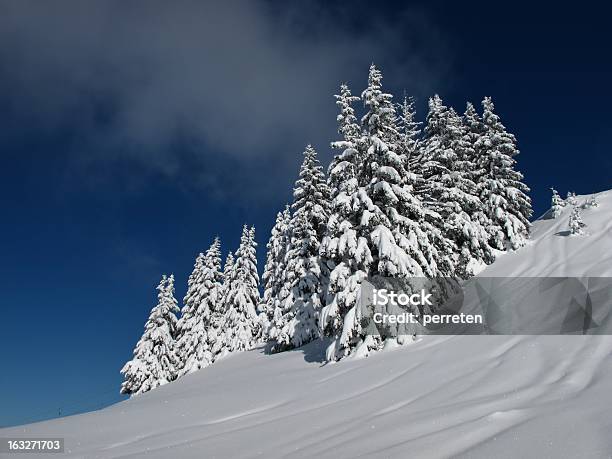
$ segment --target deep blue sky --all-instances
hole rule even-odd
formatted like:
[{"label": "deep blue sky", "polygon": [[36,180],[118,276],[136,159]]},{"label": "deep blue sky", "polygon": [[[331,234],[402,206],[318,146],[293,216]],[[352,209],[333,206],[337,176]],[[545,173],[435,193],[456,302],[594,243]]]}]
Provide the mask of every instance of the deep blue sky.
[{"label": "deep blue sky", "polygon": [[215,235],[221,235],[224,250],[236,248],[243,222],[256,225],[260,261],[275,214],[289,198],[304,145],[311,141],[327,164],[335,129],[334,91],[346,80],[357,94],[363,89],[372,60],[382,68],[387,89],[400,96],[404,90],[418,98],[421,118],[427,97],[436,92],[462,112],[467,99],[478,103],[484,95],[492,96],[503,122],[517,136],[521,152],[519,164],[531,188],[536,215],[549,206],[549,186],[586,193],[612,188],[611,115],[609,11],[588,2],[570,8],[501,2],[420,2],[319,2],[305,8],[305,2],[242,2],[230,3],[174,2],[29,2],[0,3],[0,306],[2,310],[0,393],[0,426],[15,424],[96,407],[119,400],[120,368],[130,356],[154,300],[160,274],[174,272],[180,300],[196,253],[206,249]]}]

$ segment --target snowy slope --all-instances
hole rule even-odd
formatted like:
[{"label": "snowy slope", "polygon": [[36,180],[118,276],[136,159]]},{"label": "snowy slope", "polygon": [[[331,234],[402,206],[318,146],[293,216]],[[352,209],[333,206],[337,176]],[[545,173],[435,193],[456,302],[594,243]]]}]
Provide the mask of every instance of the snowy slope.
[{"label": "snowy slope", "polygon": [[[66,437],[66,457],[152,457],[156,458],[201,457],[457,457],[596,458],[612,456],[612,336],[465,336],[443,337],[427,336],[407,347],[390,352],[382,352],[365,359],[326,365],[320,364],[321,346],[310,345],[300,350],[269,356],[258,350],[228,357],[211,367],[133,399],[96,412],[19,427],[0,430],[0,437],[15,436]],[[504,255],[481,276],[533,276],[566,275],[612,276],[612,193],[599,194],[600,207],[582,212],[589,236],[566,237],[568,209],[557,219],[536,221],[530,245],[516,253]]]},{"label": "snowy slope", "polygon": [[[581,214],[586,225],[586,236],[570,236],[568,223],[571,206],[566,206],[557,219],[546,219],[546,214],[533,225],[531,239],[528,246],[516,252],[503,254],[496,262],[479,275],[483,276],[498,277],[522,276],[526,277],[573,276],[612,277],[612,191],[595,194],[599,203],[599,207],[583,210]],[[588,196],[577,196],[578,203],[583,204]]]}]

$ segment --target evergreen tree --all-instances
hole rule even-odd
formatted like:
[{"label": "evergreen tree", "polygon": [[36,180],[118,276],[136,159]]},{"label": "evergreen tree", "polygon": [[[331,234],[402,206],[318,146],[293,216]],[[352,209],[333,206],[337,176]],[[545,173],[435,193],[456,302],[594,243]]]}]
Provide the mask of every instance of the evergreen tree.
[{"label": "evergreen tree", "polygon": [[468,128],[469,132],[473,135],[473,143],[475,143],[481,135],[483,135],[485,131],[484,125],[482,120],[472,102],[466,102],[466,109],[464,113],[464,118],[465,124]]},{"label": "evergreen tree", "polygon": [[449,110],[443,103],[440,97],[436,94],[428,100],[428,111],[424,133],[424,139],[422,143],[422,156],[419,168],[419,175],[422,179],[418,192],[427,207],[436,211],[445,205],[438,200],[445,188],[444,178],[448,179],[450,174],[449,165],[457,158],[450,148],[450,137],[448,133],[448,126]]},{"label": "evergreen tree", "polygon": [[[329,278],[323,288],[324,306],[321,312],[319,324],[321,334],[334,337],[342,330],[343,314],[354,305],[361,280],[365,277],[363,253],[356,254],[357,235],[353,227],[355,220],[352,209],[352,198],[357,195],[359,184],[358,172],[361,166],[358,150],[361,134],[361,128],[354,111],[353,103],[361,98],[352,95],[347,85],[342,84],[340,94],[335,96],[340,110],[338,117],[338,132],[343,139],[331,143],[331,147],[340,152],[332,160],[328,168],[327,180],[330,193],[330,213],[324,238],[320,247],[321,264],[330,272]],[[336,358],[334,353],[328,350],[328,360]],[[344,242],[338,247],[339,240]],[[364,240],[360,240],[362,247]]]},{"label": "evergreen tree", "polygon": [[[463,123],[466,130],[465,134],[468,145],[468,157],[472,157],[469,163],[470,170],[469,175],[477,187],[476,195],[480,200],[480,209],[471,214],[472,220],[477,221],[479,225],[489,233],[493,223],[487,214],[481,195],[481,186],[487,173],[484,167],[485,161],[482,160],[483,153],[480,149],[485,145],[479,140],[485,135],[485,127],[482,119],[477,112],[473,104],[468,101],[463,117]],[[489,244],[490,247],[494,247]]]},{"label": "evergreen tree", "polygon": [[416,121],[416,112],[414,106],[414,99],[404,96],[403,102],[399,106],[399,115],[396,121],[399,136],[398,153],[402,154],[405,158],[406,164],[405,168],[410,172],[420,160],[419,156],[419,140],[421,133],[420,127],[421,123]]},{"label": "evergreen tree", "polygon": [[586,226],[581,217],[579,208],[577,206],[573,206],[572,212],[571,212],[569,220],[569,227],[571,235],[580,235],[584,234],[584,230],[583,230]]},{"label": "evergreen tree", "polygon": [[[275,224],[272,229],[270,238],[267,246],[267,256],[262,279],[264,293],[262,305],[259,307],[264,314],[269,326],[273,322],[275,309],[279,306],[279,295],[283,286],[286,267],[286,258],[287,250],[290,240],[290,224],[291,216],[289,204],[283,212],[278,212]],[[265,334],[269,334],[268,329]]]},{"label": "evergreen tree", "polygon": [[552,196],[551,203],[551,215],[553,219],[558,217],[561,213],[562,209],[565,205],[565,203],[558,193],[555,189],[551,187]]},{"label": "evergreen tree", "polygon": [[231,251],[227,253],[222,275],[222,282],[219,294],[219,300],[212,312],[211,321],[211,325],[208,331],[210,347],[213,361],[223,356],[228,352],[227,345],[228,340],[226,332],[225,322],[225,318],[228,311],[229,295],[233,270],[235,262],[233,253]]},{"label": "evergreen tree", "polygon": [[405,162],[399,152],[400,137],[396,125],[396,114],[391,95],[382,91],[380,71],[371,65],[367,87],[361,97],[368,111],[362,119],[362,136],[357,139],[347,138],[335,144],[345,149],[331,164],[329,180],[332,192],[331,212],[326,235],[321,246],[322,255],[333,262],[334,268],[330,276],[329,300],[322,310],[320,325],[326,335],[335,338],[327,352],[327,359],[338,359],[355,349],[358,354],[366,354],[370,348],[380,345],[372,336],[363,336],[361,328],[361,312],[359,308],[360,284],[366,277],[377,274],[402,278],[417,277],[433,277],[441,274],[437,262],[441,257],[430,237],[422,203],[415,197],[406,181]]},{"label": "evergreen tree", "polygon": [[167,383],[175,379],[177,366],[177,357],[175,353],[175,342],[177,318],[175,314],[179,312],[178,303],[174,296],[174,277],[164,275],[157,288],[158,292],[158,303],[151,311],[150,315],[145,325],[145,331],[134,349],[133,358],[125,364],[121,371],[124,376],[124,381],[121,387],[121,393],[134,395],[145,392]]},{"label": "evergreen tree", "polygon": [[349,88],[346,84],[342,84],[340,88],[340,94],[335,96],[337,100],[336,104],[339,108],[340,112],[337,117],[338,127],[338,131],[343,137],[345,141],[352,141],[356,139],[360,136],[360,128],[353,107],[353,103],[359,99],[359,97],[353,96]]},{"label": "evergreen tree", "polygon": [[[357,120],[353,106],[353,102],[361,99],[352,95],[350,90],[346,84],[342,84],[340,90],[340,95],[334,96],[337,100],[336,105],[340,108],[340,113],[337,118],[338,122],[338,133],[342,136],[342,140],[336,141],[331,143],[331,147],[341,152],[332,159],[328,169],[328,185],[332,194],[336,191],[348,181],[347,173],[352,177],[357,178],[357,172],[360,165],[360,159],[356,156],[358,155],[357,146],[361,136],[361,128]],[[330,175],[329,173],[338,167],[342,174],[338,173],[338,180]]]},{"label": "evergreen tree", "polygon": [[317,314],[320,310],[323,287],[327,276],[326,264],[321,264],[319,257],[320,243],[324,235],[329,214],[329,191],[324,174],[318,160],[316,150],[309,144],[304,151],[304,158],[293,193],[292,216],[290,224],[291,238],[286,255],[285,286],[280,299],[281,309],[275,316],[275,344],[272,350],[281,350],[305,344],[318,336]]},{"label": "evergreen tree", "polygon": [[583,208],[591,208],[598,207],[599,204],[595,195],[593,195],[583,204]]},{"label": "evergreen tree", "polygon": [[576,206],[578,203],[577,199],[576,194],[575,192],[568,191],[566,200],[567,204],[574,206]]},{"label": "evergreen tree", "polygon": [[214,333],[210,333],[212,327],[211,323],[212,313],[220,300],[222,273],[221,275],[220,243],[219,238],[216,238],[204,256],[201,254],[197,257],[193,272],[189,279],[188,290],[184,300],[184,305],[181,318],[178,323],[179,338],[177,342],[177,354],[182,364],[177,376],[182,376],[207,366],[213,361],[213,355],[211,351],[215,337]]},{"label": "evergreen tree", "polygon": [[319,162],[316,150],[308,144],[303,154],[304,159],[300,168],[299,177],[295,184],[293,196],[292,213],[294,215],[304,214],[314,230],[316,238],[321,240],[326,230],[326,226],[329,213],[329,189],[327,184],[325,175]]},{"label": "evergreen tree", "polygon": [[457,275],[466,278],[474,274],[474,269],[483,264],[490,264],[493,260],[493,253],[488,241],[488,234],[483,223],[483,207],[478,194],[478,188],[474,180],[475,162],[476,158],[471,139],[471,133],[468,126],[455,111],[444,106],[439,96],[436,95],[430,99],[422,153],[421,174],[423,180],[420,190],[428,208],[435,213],[430,219],[448,241],[443,251],[456,253],[454,261]]},{"label": "evergreen tree", "polygon": [[[195,260],[194,267],[188,279],[188,283],[186,295],[183,299],[183,307],[181,310],[181,316],[177,323],[176,330],[176,354],[179,362],[177,374],[179,377],[183,375],[183,371],[188,356],[193,349],[191,347],[192,330],[199,322],[196,317],[199,304],[199,291],[203,276],[203,269],[205,258],[205,253],[199,253]],[[189,346],[186,345],[189,341]]]},{"label": "evergreen tree", "polygon": [[257,270],[256,247],[254,228],[250,229],[244,225],[239,248],[236,253],[236,259],[232,269],[226,298],[227,308],[224,319],[225,346],[228,352],[247,350],[256,345],[261,340],[261,324],[257,312],[257,305],[261,303],[258,289],[259,279]]},{"label": "evergreen tree", "polygon": [[479,184],[481,198],[487,217],[492,221],[488,230],[490,238],[490,244],[497,249],[504,250],[508,248],[516,249],[524,245],[529,234],[529,219],[532,213],[531,201],[527,194],[530,190],[523,182],[523,175],[514,169],[516,162],[514,157],[519,153],[514,135],[510,134],[494,112],[494,106],[491,98],[487,97],[483,100],[483,121],[484,131],[476,143],[480,158],[481,165],[485,172]]}]

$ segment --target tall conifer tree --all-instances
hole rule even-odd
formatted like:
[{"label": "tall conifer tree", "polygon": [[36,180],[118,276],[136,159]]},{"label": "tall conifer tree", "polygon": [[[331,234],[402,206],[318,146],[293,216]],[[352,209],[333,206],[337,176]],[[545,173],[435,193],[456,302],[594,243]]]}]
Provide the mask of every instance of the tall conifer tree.
[{"label": "tall conifer tree", "polygon": [[239,248],[236,252],[236,259],[231,271],[226,298],[227,308],[224,318],[225,348],[230,352],[252,349],[261,339],[261,324],[257,312],[257,307],[260,303],[260,297],[258,289],[259,279],[257,268],[255,233],[254,227],[250,228],[244,225]]},{"label": "tall conifer tree", "polygon": [[181,318],[178,323],[179,338],[177,342],[177,355],[182,363],[177,376],[181,376],[207,366],[212,363],[214,357],[211,350],[214,343],[215,335],[212,331],[212,325],[211,321],[213,312],[221,297],[221,284],[222,278],[220,252],[220,239],[216,237],[205,255],[200,254],[196,260],[193,272],[189,279],[187,294],[184,299],[184,305]]},{"label": "tall conifer tree", "polygon": [[163,275],[158,287],[158,304],[153,308],[145,325],[145,330],[134,351],[133,359],[126,363],[120,372],[124,375],[124,381],[121,387],[121,393],[133,395],[145,392],[165,384],[175,379],[178,361],[175,351],[175,342],[177,318],[175,314],[179,312],[178,303],[174,296],[174,276]]},{"label": "tall conifer tree", "polygon": [[266,326],[266,334],[270,333],[274,322],[275,310],[280,307],[279,300],[284,283],[286,267],[286,261],[287,251],[291,236],[290,231],[290,223],[291,217],[290,208],[288,204],[283,212],[278,212],[275,224],[272,229],[270,238],[267,246],[267,253],[266,262],[262,279],[264,293],[261,308],[261,312],[265,314]]},{"label": "tall conifer tree", "polygon": [[529,220],[532,214],[531,201],[528,195],[529,189],[523,181],[523,175],[515,169],[516,162],[515,158],[519,153],[514,135],[508,132],[494,111],[494,105],[490,97],[486,97],[483,101],[483,118],[484,132],[476,143],[479,153],[484,175],[479,183],[480,195],[486,214],[492,223],[489,229],[490,241],[491,245],[498,249],[504,250],[508,248],[516,249],[524,245],[528,237],[530,225]]},{"label": "tall conifer tree", "polygon": [[305,344],[318,336],[318,324],[317,317],[321,307],[323,287],[328,275],[326,263],[321,263],[319,256],[320,243],[326,230],[326,226],[329,215],[329,189],[315,149],[309,144],[304,151],[304,158],[294,190],[294,201],[292,205],[291,238],[286,254],[285,287],[282,292],[285,296],[280,298],[281,310],[275,319],[276,334],[275,339],[275,349],[280,350]]}]

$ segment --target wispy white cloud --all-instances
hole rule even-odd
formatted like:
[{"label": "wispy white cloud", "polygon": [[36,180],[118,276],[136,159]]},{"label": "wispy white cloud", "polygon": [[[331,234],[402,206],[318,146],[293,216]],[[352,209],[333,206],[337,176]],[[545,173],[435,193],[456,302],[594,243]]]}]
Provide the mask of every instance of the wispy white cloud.
[{"label": "wispy white cloud", "polygon": [[[373,60],[388,65],[390,81],[418,94],[430,94],[447,67],[448,60],[440,33],[427,17],[415,9],[401,11],[392,19],[362,11],[357,17],[350,1],[345,6],[323,7],[314,3],[295,3],[240,0],[219,2],[111,1],[104,2],[73,0],[46,2],[24,0],[0,4],[0,62],[2,86],[0,99],[6,101],[12,120],[19,120],[18,125],[49,132],[62,128],[71,133],[79,159],[86,162],[126,158],[169,175],[179,176],[196,163],[199,172],[188,179],[215,187],[215,170],[247,163],[245,172],[256,162],[280,171],[296,163],[295,156],[307,141],[325,147],[334,134],[335,105],[332,96],[341,81],[356,79],[356,91],[365,84],[367,65]],[[186,164],[180,150],[192,156]]]}]

